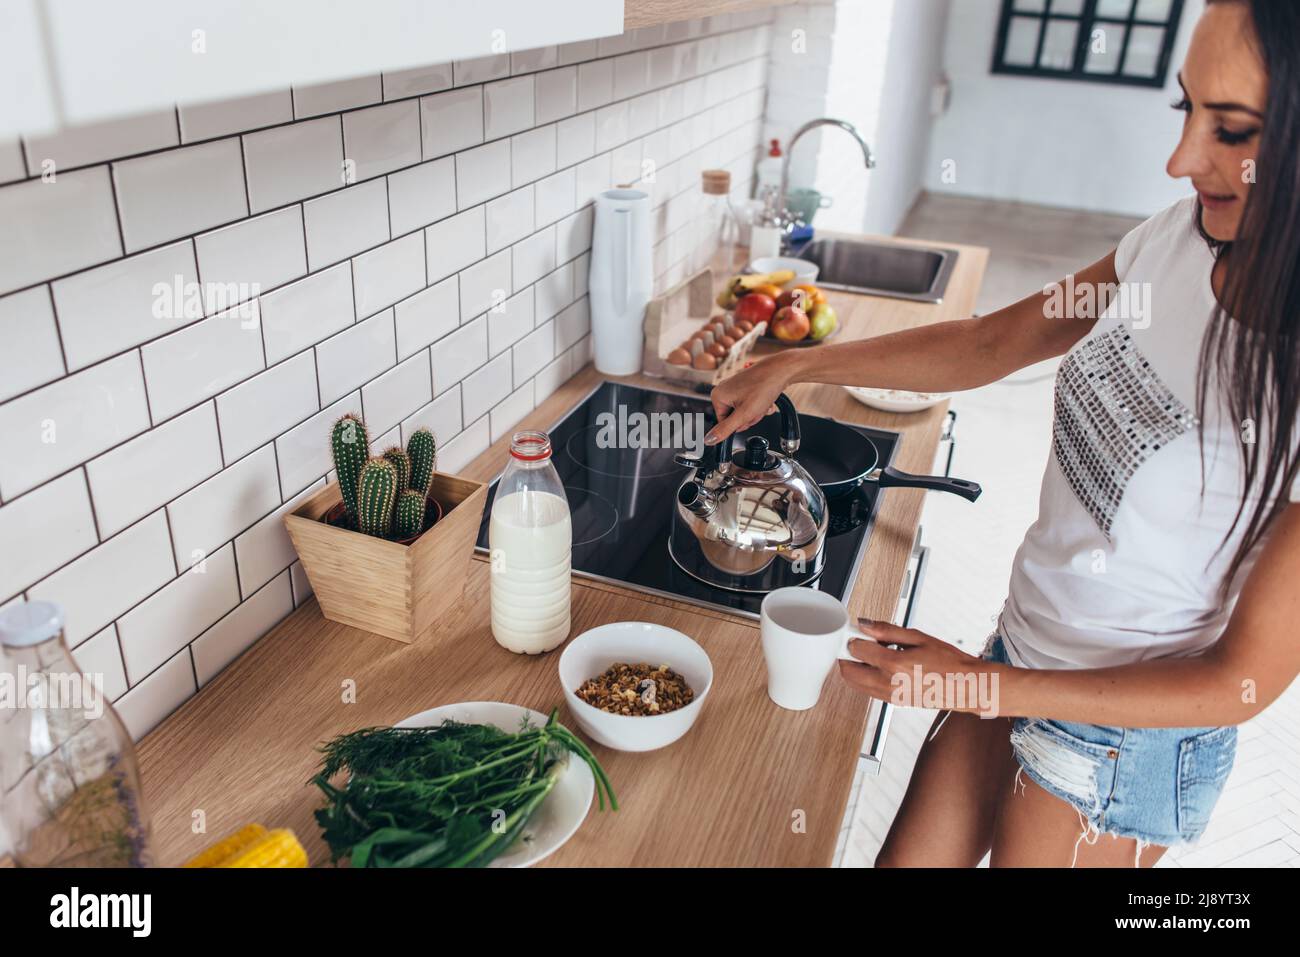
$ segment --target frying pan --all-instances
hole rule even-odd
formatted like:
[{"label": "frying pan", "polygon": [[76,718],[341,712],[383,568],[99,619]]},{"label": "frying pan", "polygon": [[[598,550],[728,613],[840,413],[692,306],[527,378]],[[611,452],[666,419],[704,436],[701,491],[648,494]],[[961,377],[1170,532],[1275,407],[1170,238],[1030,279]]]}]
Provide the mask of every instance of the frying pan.
[{"label": "frying pan", "polygon": [[[782,393],[775,401],[781,415],[769,415],[754,426],[738,434],[746,438],[756,435],[764,437],[772,448],[789,448],[792,441],[795,447],[793,456],[809,473],[823,491],[831,509],[832,535],[854,528],[869,512],[870,498],[866,493],[872,488],[902,487],[925,489],[953,493],[973,502],[983,493],[980,484],[964,479],[908,473],[890,466],[880,467],[879,451],[870,437],[845,424],[823,417],[799,418],[790,399]],[[730,457],[732,443],[724,440],[715,450],[718,457]]]}]

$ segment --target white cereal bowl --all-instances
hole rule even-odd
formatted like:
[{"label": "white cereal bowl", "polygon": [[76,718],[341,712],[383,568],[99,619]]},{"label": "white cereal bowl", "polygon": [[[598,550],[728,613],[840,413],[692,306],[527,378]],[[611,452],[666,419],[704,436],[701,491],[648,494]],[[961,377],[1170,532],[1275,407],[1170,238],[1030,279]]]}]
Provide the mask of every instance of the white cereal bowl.
[{"label": "white cereal bowl", "polygon": [[756,273],[770,273],[789,269],[795,273],[795,278],[789,282],[785,284],[784,288],[792,288],[797,285],[804,284],[814,284],[819,274],[819,266],[815,263],[805,260],[789,257],[764,257],[753,260],[750,264],[750,269]]},{"label": "white cereal bowl", "polygon": [[[709,657],[699,645],[683,633],[660,625],[643,622],[614,622],[583,632],[568,643],[559,659],[559,676],[570,711],[579,727],[596,742],[616,750],[632,752],[652,751],[667,746],[685,735],[697,718],[711,687],[713,672]],[[588,704],[577,696],[576,691],[586,681],[599,675],[616,662],[664,664],[681,675],[695,694],[691,703],[682,708],[661,715],[635,716],[612,714]]]}]

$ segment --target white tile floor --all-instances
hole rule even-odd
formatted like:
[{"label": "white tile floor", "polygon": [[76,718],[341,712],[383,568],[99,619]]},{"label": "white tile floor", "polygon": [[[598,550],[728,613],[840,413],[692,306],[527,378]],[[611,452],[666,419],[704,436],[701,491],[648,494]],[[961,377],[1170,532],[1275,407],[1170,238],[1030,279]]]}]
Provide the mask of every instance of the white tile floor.
[{"label": "white tile floor", "polygon": [[[914,618],[915,627],[951,640],[972,652],[980,649],[1001,608],[1014,552],[1036,515],[1041,470],[1049,451],[1054,361],[1022,371],[997,384],[955,396],[958,445],[952,474],[981,482],[985,492],[975,506],[948,495],[929,495],[922,520],[932,559]],[[899,235],[977,244],[992,250],[977,309],[981,313],[997,309],[1104,256],[1137,221],[1125,218],[974,199],[926,196],[915,206]],[[1196,846],[1172,849],[1157,866],[1300,866],[1300,681],[1266,712],[1241,728],[1236,764],[1206,832]],[[842,860],[843,866],[870,866],[896,812],[933,712],[910,709],[895,713],[882,775],[862,778]]]}]

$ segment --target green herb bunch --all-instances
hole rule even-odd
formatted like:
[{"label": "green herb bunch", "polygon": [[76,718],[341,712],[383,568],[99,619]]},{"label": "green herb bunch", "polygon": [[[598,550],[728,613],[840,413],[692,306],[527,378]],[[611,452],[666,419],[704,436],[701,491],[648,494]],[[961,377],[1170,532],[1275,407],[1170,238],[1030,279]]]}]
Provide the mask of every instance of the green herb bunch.
[{"label": "green herb bunch", "polygon": [[[605,772],[587,746],[570,731],[557,723],[555,710],[544,727],[525,726],[513,734],[488,725],[447,722],[434,728],[370,728],[339,736],[324,746],[322,769],[311,781],[325,794],[326,804],[314,813],[335,861],[347,857],[353,867],[482,867],[510,848],[557,782],[572,754],[591,766],[601,807],[617,810],[617,802]],[[329,782],[342,771],[349,775],[340,787]]]}]

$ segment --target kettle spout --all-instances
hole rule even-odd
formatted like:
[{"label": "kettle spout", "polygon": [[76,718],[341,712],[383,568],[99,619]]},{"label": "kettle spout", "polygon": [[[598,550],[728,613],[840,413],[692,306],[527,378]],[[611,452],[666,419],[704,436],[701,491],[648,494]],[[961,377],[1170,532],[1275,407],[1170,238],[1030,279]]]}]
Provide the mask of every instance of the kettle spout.
[{"label": "kettle spout", "polygon": [[716,509],[716,498],[713,492],[704,487],[701,483],[692,479],[684,482],[678,491],[677,496],[678,502],[684,507],[701,518],[707,519]]}]

